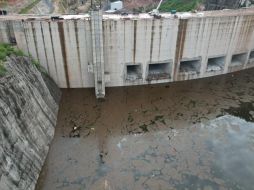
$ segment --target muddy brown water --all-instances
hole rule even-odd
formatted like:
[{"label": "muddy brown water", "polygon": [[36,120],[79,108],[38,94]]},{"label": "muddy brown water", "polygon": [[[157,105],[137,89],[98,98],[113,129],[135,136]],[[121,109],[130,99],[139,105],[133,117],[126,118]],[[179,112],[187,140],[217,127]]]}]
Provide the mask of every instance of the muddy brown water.
[{"label": "muddy brown water", "polygon": [[70,190],[85,189],[104,190],[155,190],[159,189],[180,190],[254,190],[254,122],[254,68],[244,71],[210,78],[159,85],[154,85],[110,88],[106,89],[106,99],[102,101],[95,100],[94,89],[64,89],[62,97],[55,134],[45,165],[41,173],[36,190],[53,190],[57,189]]}]

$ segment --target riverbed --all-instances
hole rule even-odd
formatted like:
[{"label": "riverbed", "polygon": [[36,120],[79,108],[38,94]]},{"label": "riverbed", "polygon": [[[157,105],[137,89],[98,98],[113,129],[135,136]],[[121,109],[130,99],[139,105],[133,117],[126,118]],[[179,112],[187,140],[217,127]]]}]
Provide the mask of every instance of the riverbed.
[{"label": "riverbed", "polygon": [[180,190],[251,190],[254,186],[254,77],[254,69],[248,70],[210,78],[179,82],[156,85],[108,88],[106,90],[106,98],[102,100],[96,100],[93,89],[64,89],[60,106],[55,134],[45,165],[41,173],[36,190],[53,190],[57,189],[70,190],[84,189],[105,190],[155,190],[159,189]]}]

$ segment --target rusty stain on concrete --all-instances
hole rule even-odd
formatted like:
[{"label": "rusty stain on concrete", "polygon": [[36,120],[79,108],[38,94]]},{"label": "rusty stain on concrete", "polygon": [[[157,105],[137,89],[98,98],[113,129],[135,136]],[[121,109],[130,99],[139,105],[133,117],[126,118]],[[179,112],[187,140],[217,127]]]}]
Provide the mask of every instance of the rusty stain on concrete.
[{"label": "rusty stain on concrete", "polygon": [[46,63],[47,67],[46,69],[50,75],[49,67],[48,58],[46,51],[45,41],[44,36],[42,25],[41,21],[40,23],[40,28],[42,35],[43,46],[45,54],[46,60],[45,60],[47,64]]},{"label": "rusty stain on concrete", "polygon": [[78,26],[77,21],[74,22],[75,32],[75,36],[77,47],[78,59],[78,63],[80,72],[81,80],[82,88],[83,86],[83,81],[82,70],[81,63],[80,50],[80,46],[78,36],[79,36],[78,33]]},{"label": "rusty stain on concrete", "polygon": [[60,40],[62,53],[63,57],[64,64],[65,76],[66,76],[67,88],[71,87],[70,86],[69,76],[68,71],[68,66],[66,54],[65,39],[64,35],[63,22],[58,22],[58,27]]},{"label": "rusty stain on concrete", "polygon": [[137,36],[137,20],[134,20],[134,24],[133,22],[134,26],[133,31],[134,31],[133,46],[133,64],[135,64],[136,60],[135,62],[136,58],[136,50],[137,52],[136,48],[137,38],[136,40]]},{"label": "rusty stain on concrete", "polygon": [[187,26],[188,20],[186,19],[180,19],[179,22],[179,30],[177,38],[176,50],[175,57],[174,74],[175,80],[177,80],[179,67],[180,67],[180,62],[182,58],[183,54],[185,41]]}]

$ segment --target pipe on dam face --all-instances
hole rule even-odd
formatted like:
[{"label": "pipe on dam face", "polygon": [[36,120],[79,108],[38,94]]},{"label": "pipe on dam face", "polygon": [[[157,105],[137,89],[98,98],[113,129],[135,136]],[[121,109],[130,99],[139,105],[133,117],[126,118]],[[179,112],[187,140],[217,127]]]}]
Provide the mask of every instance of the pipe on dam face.
[{"label": "pipe on dam face", "polygon": [[122,16],[118,15],[102,15],[98,13],[91,13],[91,15],[70,15],[54,16],[54,20],[49,16],[23,15],[0,16],[0,42],[16,43],[18,47],[38,60],[48,73],[61,88],[81,88],[96,87],[96,94],[102,97],[105,95],[105,87],[138,85],[160,83],[208,77],[249,68],[254,66],[254,8],[230,10],[194,13],[180,13],[173,15],[166,13],[158,20],[147,14]]}]

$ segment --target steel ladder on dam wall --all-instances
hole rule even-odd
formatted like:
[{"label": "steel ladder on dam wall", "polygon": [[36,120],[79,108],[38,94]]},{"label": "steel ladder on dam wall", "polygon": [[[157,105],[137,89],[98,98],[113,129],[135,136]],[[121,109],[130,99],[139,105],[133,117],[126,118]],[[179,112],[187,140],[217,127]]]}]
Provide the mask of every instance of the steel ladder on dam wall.
[{"label": "steel ladder on dam wall", "polygon": [[91,15],[92,35],[93,55],[93,68],[95,84],[95,89],[96,97],[99,98],[104,98],[105,96],[105,85],[104,66],[104,58],[103,41],[103,37],[102,18],[102,11],[100,10],[98,11],[91,11]]}]

